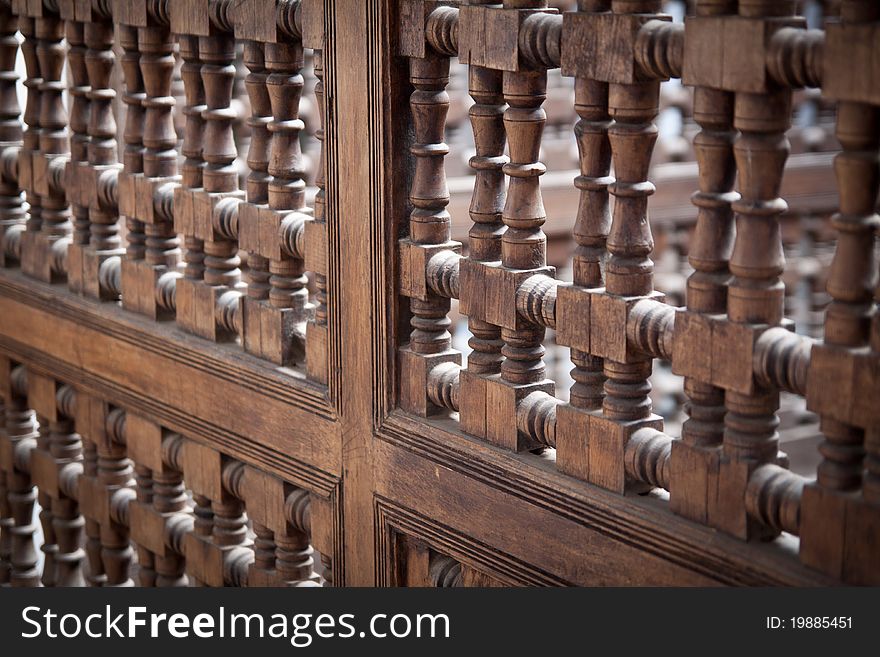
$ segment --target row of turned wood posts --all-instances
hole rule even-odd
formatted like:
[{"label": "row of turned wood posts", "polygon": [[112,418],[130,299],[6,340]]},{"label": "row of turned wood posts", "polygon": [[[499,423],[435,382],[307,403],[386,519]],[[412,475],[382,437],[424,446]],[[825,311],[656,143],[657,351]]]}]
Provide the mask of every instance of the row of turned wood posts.
[{"label": "row of turned wood posts", "polygon": [[[757,584],[880,583],[880,322],[877,311],[876,210],[880,165],[880,4],[846,0],[822,30],[807,30],[794,1],[698,0],[684,23],[670,22],[658,0],[580,0],[562,14],[542,0],[443,2],[425,0],[0,0],[0,381],[6,421],[0,439],[0,584],[144,586],[623,584]],[[839,233],[822,342],[795,334],[783,313],[783,260],[779,224],[793,88],[816,87],[838,105],[836,175],[840,209],[832,221]],[[686,308],[669,306],[652,282],[649,173],[660,82],[672,76],[693,87],[699,184]],[[540,157],[548,69],[555,68],[574,80],[580,171],[572,281],[559,281],[546,262]],[[451,241],[444,139],[450,59],[467,64],[474,141],[471,228],[465,245]],[[779,392],[801,395],[822,420],[821,462],[814,480],[791,473],[777,445]],[[688,417],[680,436],[668,436],[649,399],[653,359],[665,359],[685,380]],[[307,191],[299,112],[307,60],[314,67],[322,149],[315,189]],[[233,91],[237,50],[247,70],[250,139],[246,182],[239,184]],[[572,353],[574,386],[562,404],[542,361],[546,329]],[[469,323],[471,352],[465,361],[451,346],[448,315],[453,298]],[[171,83],[178,64],[186,103],[175,105]]]}]

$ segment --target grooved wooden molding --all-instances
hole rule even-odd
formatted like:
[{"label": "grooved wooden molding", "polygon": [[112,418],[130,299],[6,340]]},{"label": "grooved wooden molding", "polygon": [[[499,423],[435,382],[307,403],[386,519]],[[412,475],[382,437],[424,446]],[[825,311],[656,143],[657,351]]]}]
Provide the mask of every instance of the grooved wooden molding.
[{"label": "grooved wooden molding", "polygon": [[[864,0],[830,2],[821,29],[809,29],[795,0],[697,0],[674,22],[660,0],[0,0],[0,586],[252,586],[753,585],[880,584],[880,328],[876,215],[880,167],[880,3]],[[836,242],[821,340],[798,334],[785,314],[785,264],[780,226],[794,92],[807,86],[837,107],[838,152],[826,174],[837,183]],[[654,284],[650,165],[656,140],[661,83],[674,77],[691,91],[697,176],[691,199],[697,213],[684,308],[672,306]],[[571,280],[560,280],[547,259],[541,163],[548,74],[572,84],[578,156]],[[445,163],[450,94],[470,102],[472,192],[466,243],[453,241]],[[792,472],[778,442],[780,394],[802,397],[821,422],[818,468],[807,477]],[[675,436],[652,407],[650,379],[657,360],[684,378],[686,420]],[[570,350],[573,383],[562,397],[543,360],[548,339]],[[468,354],[452,348],[452,311],[467,319]],[[465,71],[464,84],[450,84],[451,71]]]}]

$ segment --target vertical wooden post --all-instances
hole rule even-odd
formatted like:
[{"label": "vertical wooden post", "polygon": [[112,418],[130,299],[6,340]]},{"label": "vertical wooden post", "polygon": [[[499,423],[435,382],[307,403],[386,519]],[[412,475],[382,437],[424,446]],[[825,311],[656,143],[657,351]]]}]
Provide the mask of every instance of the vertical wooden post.
[{"label": "vertical wooden post", "polygon": [[[695,271],[687,280],[687,312],[678,315],[679,327],[688,322],[700,323],[691,313],[723,314],[727,307],[728,262],[733,242],[733,215],[730,204],[738,196],[733,190],[736,172],[732,146],[735,134],[733,130],[733,92],[698,85],[694,91],[694,113],[701,130],[693,141],[700,174],[700,189],[691,200],[698,209],[696,227],[688,258]],[[682,428],[682,439],[673,443],[670,464],[670,506],[674,512],[699,522],[707,523],[711,497],[715,494],[725,411],[724,390],[692,376],[685,379],[685,391],[689,400],[687,407],[688,417]],[[701,336],[691,333],[680,342],[672,360],[677,371],[693,362],[703,358],[710,332],[705,330]],[[735,11],[735,1],[700,0],[697,4],[697,15],[703,17],[727,15]]]}]

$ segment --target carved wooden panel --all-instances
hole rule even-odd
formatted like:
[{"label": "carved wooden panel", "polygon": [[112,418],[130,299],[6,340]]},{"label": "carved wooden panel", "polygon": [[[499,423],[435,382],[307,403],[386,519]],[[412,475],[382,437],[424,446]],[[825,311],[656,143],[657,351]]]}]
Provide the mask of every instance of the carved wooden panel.
[{"label": "carved wooden panel", "polygon": [[[841,0],[839,13],[809,27],[793,1],[453,0],[0,0],[0,586],[237,586],[782,585],[880,583],[880,375],[877,208],[880,179],[880,9],[872,2]],[[805,472],[784,453],[788,404],[815,412],[821,439]],[[790,128],[824,109],[840,149],[790,162],[790,149],[832,141]],[[792,320],[791,300],[814,302],[824,285],[828,308],[809,307],[813,337]],[[671,290],[661,271],[675,248],[690,263]],[[827,252],[785,263],[793,240],[805,251],[821,233]],[[663,174],[656,162],[692,155],[688,176]],[[695,216],[693,232],[667,233],[681,207]],[[560,149],[577,159],[569,179],[556,170]],[[676,377],[681,394],[662,396],[658,376]],[[669,138],[670,107],[682,125]]]}]

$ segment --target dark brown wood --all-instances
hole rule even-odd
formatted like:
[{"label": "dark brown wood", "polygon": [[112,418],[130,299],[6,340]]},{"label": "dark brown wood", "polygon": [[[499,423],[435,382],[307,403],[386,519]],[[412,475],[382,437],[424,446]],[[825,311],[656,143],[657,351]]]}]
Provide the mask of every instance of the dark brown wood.
[{"label": "dark brown wood", "polygon": [[[880,24],[876,3],[846,0],[821,29],[807,30],[794,2],[699,0],[683,24],[662,14],[660,0],[579,0],[562,15],[545,0],[0,1],[0,480],[0,586],[237,586],[784,585],[877,584],[880,532],[880,339],[875,252],[880,136],[880,67],[873,66]],[[779,450],[789,435],[809,433],[818,450],[812,463],[801,439],[789,458]],[[24,61],[25,108],[15,94],[19,47]],[[840,151],[828,150],[833,105]],[[822,424],[798,423],[805,403]],[[788,131],[795,113],[817,122]],[[571,381],[552,378],[570,357]],[[671,113],[682,125],[662,135]]]}]

